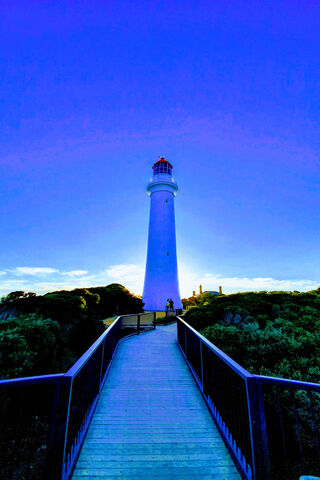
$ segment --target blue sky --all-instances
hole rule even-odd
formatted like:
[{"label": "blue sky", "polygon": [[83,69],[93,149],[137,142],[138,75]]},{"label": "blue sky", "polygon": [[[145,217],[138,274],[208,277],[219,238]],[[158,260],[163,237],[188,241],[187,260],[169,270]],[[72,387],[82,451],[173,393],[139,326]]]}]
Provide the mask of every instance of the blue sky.
[{"label": "blue sky", "polygon": [[162,154],[174,165],[174,175],[180,188],[176,201],[176,222],[181,294],[188,297],[202,282],[204,289],[215,289],[222,284],[224,291],[287,289],[306,290],[320,286],[319,243],[319,197],[320,3],[312,1],[188,1],[73,1],[23,1],[1,3],[0,52],[0,149],[0,295],[16,289],[44,292],[55,289],[107,284],[116,280],[141,295],[146,254],[149,200],[145,190],[153,162]]}]

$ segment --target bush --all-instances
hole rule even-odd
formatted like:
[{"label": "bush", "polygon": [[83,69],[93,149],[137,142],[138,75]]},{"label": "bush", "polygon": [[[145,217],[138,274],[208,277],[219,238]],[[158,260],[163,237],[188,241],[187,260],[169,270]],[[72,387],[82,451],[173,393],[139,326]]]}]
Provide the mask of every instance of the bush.
[{"label": "bush", "polygon": [[267,375],[272,375],[316,382],[320,382],[319,370],[315,367],[320,354],[320,306],[319,297],[318,293],[260,292],[251,292],[226,296],[213,296],[208,303],[188,311],[185,316],[185,320],[240,364],[253,373]]},{"label": "bush", "polygon": [[21,291],[13,292],[0,300],[0,378],[6,378],[54,373],[66,371],[91,345],[105,329],[103,319],[113,314],[140,313],[143,309],[143,304],[141,299],[132,295],[126,288],[118,284],[112,284],[105,287],[98,287],[68,291],[58,291],[39,296],[31,292],[26,293]]}]

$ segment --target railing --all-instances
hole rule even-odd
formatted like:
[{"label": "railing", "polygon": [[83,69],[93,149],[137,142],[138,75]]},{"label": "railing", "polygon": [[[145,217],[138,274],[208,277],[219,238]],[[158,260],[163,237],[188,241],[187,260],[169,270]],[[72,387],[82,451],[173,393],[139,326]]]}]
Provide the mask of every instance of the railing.
[{"label": "railing", "polygon": [[313,475],[320,476],[320,452],[319,443],[320,421],[320,385],[312,383],[260,376],[256,379],[261,383],[266,423],[266,436],[268,440],[267,444],[270,463],[270,478],[278,478],[280,473],[282,478],[297,478],[301,475]]},{"label": "railing", "polygon": [[201,335],[178,316],[177,323],[177,331],[178,343],[201,391],[212,415],[243,477],[249,480],[298,480],[300,475],[320,475],[320,456],[319,441],[320,385],[317,384],[256,375],[251,374]]},{"label": "railing", "polygon": [[9,380],[0,382],[0,479],[5,480],[17,479],[22,480],[39,480],[45,478],[44,465],[50,465],[55,464],[51,456],[54,450],[54,422],[53,413],[56,409],[60,391],[63,384],[63,374]]},{"label": "railing", "polygon": [[126,315],[121,317],[121,328],[137,328],[138,330],[139,331],[145,327],[150,327],[151,324],[154,328],[155,326],[155,321],[156,313],[154,312],[150,312],[148,313],[133,315]]},{"label": "railing", "polygon": [[118,317],[110,326],[72,367],[67,373],[0,381],[0,449],[1,453],[0,468],[0,480],[56,480],[69,478],[76,461],[113,357],[119,342],[123,336],[122,323],[128,324],[138,333],[145,329],[155,328],[155,314],[139,314]]}]

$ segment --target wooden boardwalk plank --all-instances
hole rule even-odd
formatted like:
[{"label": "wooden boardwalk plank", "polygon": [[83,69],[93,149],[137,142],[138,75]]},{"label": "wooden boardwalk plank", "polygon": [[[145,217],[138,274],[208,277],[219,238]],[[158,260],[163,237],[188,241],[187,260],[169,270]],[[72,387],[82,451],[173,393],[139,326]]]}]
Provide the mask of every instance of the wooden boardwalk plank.
[{"label": "wooden boardwalk plank", "polygon": [[120,345],[114,359],[72,477],[75,480],[126,480],[141,479],[150,480],[189,479],[205,480],[209,479],[240,480],[240,476],[217,430],[201,395],[176,343],[176,324],[162,327],[143,335],[131,337]]}]

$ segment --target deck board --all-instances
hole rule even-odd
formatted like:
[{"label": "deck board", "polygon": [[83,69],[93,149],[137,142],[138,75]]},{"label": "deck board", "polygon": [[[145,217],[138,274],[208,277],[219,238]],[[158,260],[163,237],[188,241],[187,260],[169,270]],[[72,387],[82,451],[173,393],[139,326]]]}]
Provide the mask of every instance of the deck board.
[{"label": "deck board", "polygon": [[72,479],[77,480],[126,480],[141,479],[150,480],[189,479],[205,480],[209,479],[240,480],[240,476],[220,436],[202,397],[176,343],[176,324],[160,327],[155,330],[139,336],[133,336],[119,345],[89,428]]}]

